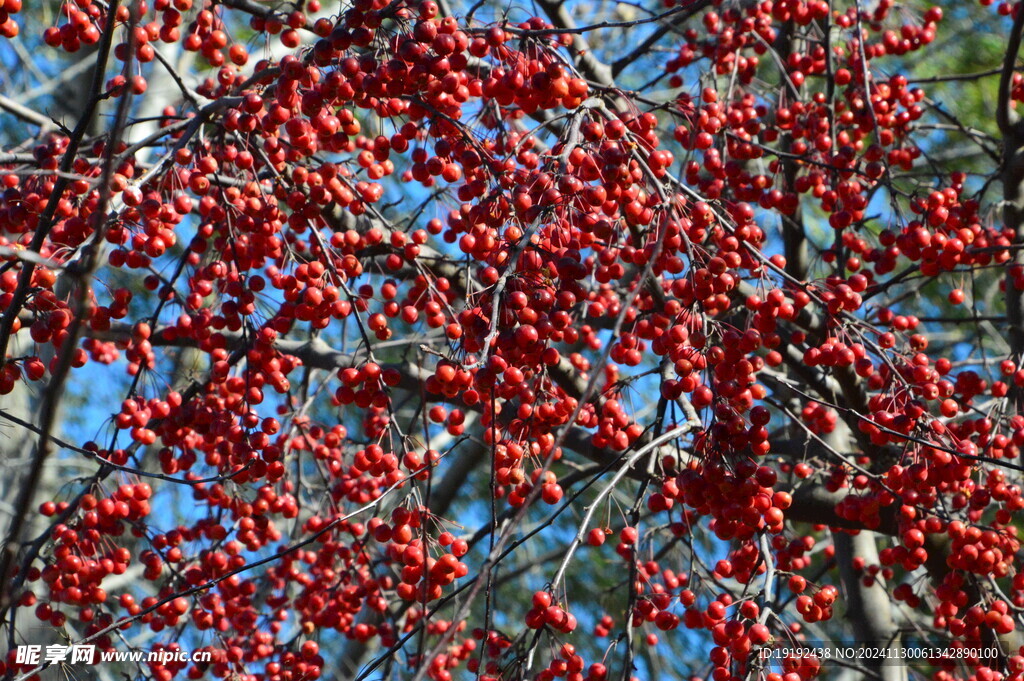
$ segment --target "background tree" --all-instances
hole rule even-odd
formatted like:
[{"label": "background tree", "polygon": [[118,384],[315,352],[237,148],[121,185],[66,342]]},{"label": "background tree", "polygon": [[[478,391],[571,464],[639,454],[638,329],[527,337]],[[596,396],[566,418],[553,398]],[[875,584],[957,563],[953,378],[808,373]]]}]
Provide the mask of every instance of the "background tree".
[{"label": "background tree", "polygon": [[[1024,126],[1015,111],[1024,91],[1016,66],[1024,20],[1020,5],[802,0],[638,3],[389,1],[123,0],[30,3],[0,0],[0,145],[0,435],[4,453],[0,611],[6,655],[0,673],[20,681],[68,673],[106,678],[377,679],[809,679],[813,677],[1021,679],[1024,581],[1017,562],[1024,420]],[[17,660],[18,645],[58,641],[114,650],[202,650],[211,660],[121,662],[69,668]],[[856,646],[859,656],[766,659],[761,651],[801,641]]]}]

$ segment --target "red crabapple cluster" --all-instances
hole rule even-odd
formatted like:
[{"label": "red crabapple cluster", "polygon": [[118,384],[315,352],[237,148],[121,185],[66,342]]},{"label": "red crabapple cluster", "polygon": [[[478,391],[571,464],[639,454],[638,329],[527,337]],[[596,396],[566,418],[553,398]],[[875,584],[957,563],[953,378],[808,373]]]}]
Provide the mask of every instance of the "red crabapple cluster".
[{"label": "red crabapple cluster", "polygon": [[15,38],[20,32],[19,26],[12,16],[18,13],[22,8],[22,0],[5,0],[0,7],[0,36],[7,38]]},{"label": "red crabapple cluster", "polygon": [[[963,273],[1006,267],[1010,292],[1024,288],[1013,232],[992,219],[965,172],[949,172],[936,186],[894,191],[892,182],[921,165],[929,97],[902,69],[935,42],[944,22],[940,7],[808,0],[692,3],[696,18],[654,51],[671,90],[653,96],[619,87],[591,63],[598,58],[559,13],[517,21],[429,0],[356,0],[337,14],[318,0],[279,4],[229,0],[63,1],[40,38],[49,49],[110,55],[95,101],[126,101],[146,93],[161,50],[174,43],[199,58],[199,85],[166,104],[149,158],[116,126],[95,137],[53,130],[0,160],[0,395],[94,371],[123,377],[130,388],[95,440],[67,451],[96,467],[79,489],[37,506],[45,535],[24,545],[5,576],[17,593],[0,611],[32,609],[38,622],[107,650],[119,645],[118,632],[196,631],[212,661],[149,663],[151,677],[305,681],[322,675],[327,640],[381,652],[411,677],[596,681],[620,677],[641,643],[654,651],[679,628],[701,631],[713,680],[808,681],[824,672],[814,657],[760,666],[758,650],[828,622],[846,608],[840,593],[886,585],[893,607],[913,608],[938,640],[977,644],[1015,640],[1024,600],[1017,516],[1024,498],[1011,465],[1024,447],[1020,356],[966,366],[896,292],[907,275],[955,308],[966,304]],[[577,571],[614,569],[623,603],[580,603],[557,577],[492,617],[492,571],[514,533],[495,520],[476,532],[436,511],[434,496],[458,450],[435,441],[481,448],[488,472],[469,493],[506,519],[566,523],[581,487],[642,481],[632,510],[597,513],[565,555]],[[1024,680],[1024,647],[1015,642],[1000,659],[934,666],[935,681]],[[772,220],[790,229],[814,218],[829,235],[816,264],[779,251]],[[839,571],[834,536],[851,530],[885,535],[884,548]],[[17,37],[20,0],[0,0],[0,36]],[[720,558],[679,567],[673,548],[699,553],[708,541],[724,548]],[[889,224],[875,229],[872,199],[890,192],[898,205]],[[166,373],[188,348],[194,360],[186,380],[168,384]],[[161,513],[183,488],[193,511],[182,520]],[[38,680],[40,670],[7,657],[0,672]],[[114,578],[131,570],[147,586],[145,597]],[[667,22],[688,3],[664,2]]]}]

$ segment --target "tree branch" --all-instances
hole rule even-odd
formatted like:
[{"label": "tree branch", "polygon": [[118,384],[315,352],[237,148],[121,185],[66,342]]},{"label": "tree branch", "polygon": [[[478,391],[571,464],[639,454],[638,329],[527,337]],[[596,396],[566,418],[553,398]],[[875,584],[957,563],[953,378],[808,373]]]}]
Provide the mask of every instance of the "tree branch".
[{"label": "tree branch", "polygon": [[1004,136],[1009,136],[1018,122],[1019,117],[1012,107],[1012,101],[1011,92],[1013,75],[1024,29],[1024,13],[1018,7],[1010,33],[1004,60],[1000,74],[997,103],[996,118],[999,129]]},{"label": "tree branch", "polygon": [[3,95],[0,95],[0,108],[29,123],[37,126],[41,129],[40,132],[44,132],[54,127],[54,123],[46,116],[34,110]]},{"label": "tree branch", "polygon": [[842,585],[845,592],[846,615],[860,644],[877,648],[886,648],[891,655],[871,657],[864,662],[885,681],[905,681],[907,668],[902,656],[899,630],[892,616],[891,602],[887,590],[878,578],[874,579],[869,586],[864,583],[861,571],[854,569],[854,558],[860,558],[868,565],[880,564],[874,533],[865,531],[855,535],[835,533],[833,537]]},{"label": "tree branch", "polygon": [[711,4],[710,0],[696,0],[686,13],[674,16],[672,20],[660,26],[630,52],[612,63],[611,72],[613,77],[617,77],[625,68],[644,55],[649,53],[651,48],[670,31],[677,30],[691,18]]}]

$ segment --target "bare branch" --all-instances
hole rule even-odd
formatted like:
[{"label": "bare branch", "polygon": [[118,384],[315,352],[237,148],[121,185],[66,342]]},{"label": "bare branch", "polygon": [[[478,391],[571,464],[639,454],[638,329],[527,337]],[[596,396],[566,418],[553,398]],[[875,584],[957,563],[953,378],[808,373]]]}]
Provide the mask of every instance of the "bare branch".
[{"label": "bare branch", "polygon": [[54,127],[54,123],[46,116],[38,112],[3,95],[0,95],[0,108],[31,124],[38,126],[40,128],[40,132],[44,132]]}]

